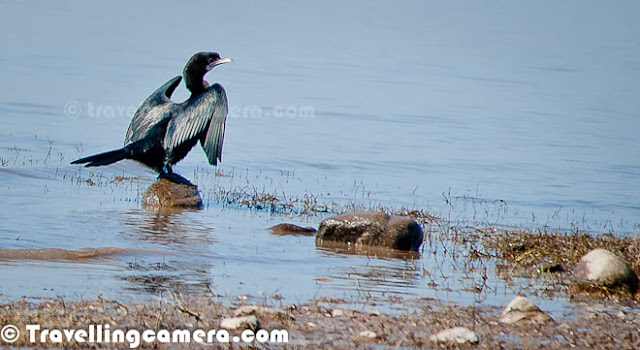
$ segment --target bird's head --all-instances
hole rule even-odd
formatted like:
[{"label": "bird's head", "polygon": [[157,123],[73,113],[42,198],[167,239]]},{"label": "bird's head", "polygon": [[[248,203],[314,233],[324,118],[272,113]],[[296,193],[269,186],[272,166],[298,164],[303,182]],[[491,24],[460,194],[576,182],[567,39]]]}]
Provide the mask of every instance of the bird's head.
[{"label": "bird's head", "polygon": [[189,60],[185,66],[183,73],[187,87],[193,93],[198,92],[203,88],[207,88],[208,84],[204,80],[204,75],[215,67],[221,64],[233,62],[232,58],[221,58],[219,54],[215,52],[200,52],[193,55]]},{"label": "bird's head", "polygon": [[221,58],[219,54],[215,52],[200,52],[193,55],[187,63],[185,67],[185,71],[191,71],[205,73],[211,70],[215,67],[221,64],[233,62],[232,58]]}]

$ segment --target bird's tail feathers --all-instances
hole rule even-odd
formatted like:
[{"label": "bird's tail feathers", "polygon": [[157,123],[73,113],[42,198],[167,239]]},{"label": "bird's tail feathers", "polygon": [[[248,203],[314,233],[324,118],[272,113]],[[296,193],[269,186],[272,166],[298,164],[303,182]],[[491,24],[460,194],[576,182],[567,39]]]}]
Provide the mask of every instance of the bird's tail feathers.
[{"label": "bird's tail feathers", "polygon": [[84,166],[89,167],[102,166],[111,164],[117,162],[126,158],[128,153],[123,147],[122,149],[114,150],[101,153],[89,156],[75,160],[71,164],[87,164]]}]

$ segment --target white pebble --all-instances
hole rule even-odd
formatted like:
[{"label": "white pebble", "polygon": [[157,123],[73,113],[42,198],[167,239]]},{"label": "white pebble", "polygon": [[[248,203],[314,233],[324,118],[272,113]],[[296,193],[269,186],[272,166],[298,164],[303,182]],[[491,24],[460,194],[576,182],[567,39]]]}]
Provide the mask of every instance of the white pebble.
[{"label": "white pebble", "polygon": [[370,330],[366,330],[361,332],[360,331],[360,336],[368,338],[373,339],[377,338],[377,334],[374,332]]},{"label": "white pebble", "polygon": [[251,315],[251,316],[232,317],[223,319],[220,323],[220,327],[224,329],[237,329],[243,327],[253,329],[257,328],[258,324],[258,320],[256,316]]},{"label": "white pebble", "polygon": [[476,343],[480,340],[476,333],[469,329],[465,327],[456,327],[441,331],[438,333],[429,337],[429,340],[439,342],[455,342],[460,344],[465,343]]},{"label": "white pebble", "polygon": [[340,317],[344,315],[344,314],[343,310],[339,309],[333,309],[331,312],[331,316],[334,317]]},{"label": "white pebble", "polygon": [[253,312],[266,313],[272,314],[283,313],[282,311],[273,308],[251,305],[244,305],[239,307],[234,311],[234,315],[237,316],[247,315],[253,313]]}]

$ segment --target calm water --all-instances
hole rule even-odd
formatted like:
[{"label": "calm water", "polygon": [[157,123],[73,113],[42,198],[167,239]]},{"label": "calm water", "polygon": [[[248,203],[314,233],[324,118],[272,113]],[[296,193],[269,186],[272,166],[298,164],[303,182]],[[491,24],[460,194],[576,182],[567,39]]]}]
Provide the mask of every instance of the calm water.
[{"label": "calm water", "polygon": [[[612,3],[579,1],[522,3],[359,2],[286,3],[207,2],[158,6],[153,3],[106,2],[96,3],[2,2],[0,30],[3,34],[0,155],[4,164],[0,168],[0,248],[80,248],[92,247],[137,248],[138,253],[85,264],[14,262],[0,264],[1,291],[6,297],[35,296],[95,297],[98,293],[123,298],[156,294],[162,288],[201,292],[210,288],[222,296],[282,294],[290,303],[325,294],[357,299],[362,293],[436,296],[464,303],[474,296],[461,291],[474,281],[463,275],[449,280],[453,293],[430,287],[423,269],[451,265],[427,255],[417,261],[356,257],[315,249],[312,237],[273,237],[265,228],[284,221],[315,227],[323,217],[289,217],[223,206],[210,200],[204,211],[162,215],[141,209],[137,199],[155,176],[131,162],[98,169],[104,177],[141,176],[140,183],[77,185],[71,179],[91,173],[67,164],[75,158],[120,146],[132,115],[139,103],[161,84],[179,73],[193,52],[212,49],[236,60],[206,76],[225,85],[231,106],[221,170],[234,177],[193,176],[208,171],[201,149],[194,152],[175,169],[204,188],[244,186],[291,196],[318,195],[320,201],[427,210],[452,219],[485,224],[550,226],[622,234],[640,233],[640,98],[640,40],[637,21],[640,3],[631,0]],[[488,302],[499,304],[521,290],[523,285],[505,286],[496,279]],[[173,97],[178,102],[188,96],[182,85]]]}]

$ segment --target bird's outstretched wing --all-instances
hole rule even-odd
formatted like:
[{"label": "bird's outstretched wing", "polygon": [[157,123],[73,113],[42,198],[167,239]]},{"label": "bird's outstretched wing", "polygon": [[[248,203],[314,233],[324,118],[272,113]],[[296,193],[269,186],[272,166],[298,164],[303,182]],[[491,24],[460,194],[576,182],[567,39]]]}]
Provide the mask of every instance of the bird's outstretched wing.
[{"label": "bird's outstretched wing", "polygon": [[170,108],[172,103],[170,98],[174,91],[181,81],[182,76],[177,76],[164,84],[146,99],[138,109],[135,114],[127,131],[124,144],[137,141],[145,137],[150,130],[152,126],[158,124],[159,121],[165,117],[168,117],[167,113]]},{"label": "bird's outstretched wing", "polygon": [[174,106],[173,116],[169,123],[164,141],[165,153],[170,154],[172,150],[197,137],[203,148],[210,164],[216,166],[218,161],[222,159],[222,148],[224,136],[226,119],[228,111],[228,105],[225,89],[219,84],[215,84],[210,87],[201,95],[195,99],[184,104]]}]

